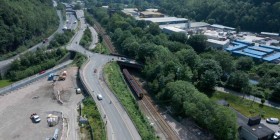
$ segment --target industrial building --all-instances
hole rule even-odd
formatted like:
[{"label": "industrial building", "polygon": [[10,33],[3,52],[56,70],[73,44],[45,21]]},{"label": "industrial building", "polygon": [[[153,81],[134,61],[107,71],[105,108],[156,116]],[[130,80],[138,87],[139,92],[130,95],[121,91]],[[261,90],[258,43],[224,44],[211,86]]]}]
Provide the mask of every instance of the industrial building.
[{"label": "industrial building", "polygon": [[247,140],[271,140],[273,139],[274,131],[264,125],[265,124],[260,123],[261,119],[262,118],[258,116],[249,118],[249,119],[242,115],[243,114],[237,113],[237,121],[239,126],[238,131],[239,131],[239,135],[240,139]]},{"label": "industrial building", "polygon": [[275,63],[279,63],[280,61],[280,47],[273,46],[261,45],[256,46],[255,43],[248,42],[241,40],[236,40],[232,42],[231,42],[228,48],[226,48],[227,51],[232,53],[233,55],[240,56],[247,56],[253,58],[253,59],[263,61]]},{"label": "industrial building", "polygon": [[187,23],[188,21],[189,20],[184,18],[170,17],[160,17],[156,18],[135,18],[138,20],[143,20],[151,22],[156,23],[159,25],[165,25],[172,24]]},{"label": "industrial building", "polygon": [[126,8],[122,10],[123,13],[129,16],[135,17],[139,16],[138,9],[136,8]]},{"label": "industrial building", "polygon": [[144,12],[140,12],[140,17],[143,18],[153,18],[160,17],[164,17],[164,14],[158,12],[150,11],[142,11]]},{"label": "industrial building", "polygon": [[186,31],[182,29],[171,26],[167,26],[162,28],[163,32],[170,34],[173,33],[186,33]]},{"label": "industrial building", "polygon": [[211,27],[211,28],[215,29],[219,29],[225,31],[233,31],[236,29],[231,27],[230,27],[217,24],[210,25]]}]

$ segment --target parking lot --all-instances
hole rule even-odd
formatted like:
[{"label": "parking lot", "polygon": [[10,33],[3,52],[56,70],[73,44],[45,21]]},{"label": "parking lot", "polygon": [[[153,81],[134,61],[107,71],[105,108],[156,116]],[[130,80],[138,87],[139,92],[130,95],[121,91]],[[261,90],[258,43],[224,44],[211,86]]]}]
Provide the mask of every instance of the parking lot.
[{"label": "parking lot", "polygon": [[[35,139],[44,139],[52,137],[56,128],[59,128],[59,138],[62,134],[62,131],[64,131],[63,137],[67,137],[74,140],[79,138],[79,129],[77,119],[78,114],[77,109],[77,104],[82,100],[83,96],[75,93],[76,83],[76,78],[77,68],[73,67],[67,69],[68,74],[65,81],[57,81],[54,85],[52,81],[47,81],[47,77],[35,82],[30,85],[18,90],[0,97],[0,133],[1,139],[9,140],[16,139],[20,140]],[[62,114],[66,119],[67,125],[66,123],[64,128],[62,124],[62,119],[60,119],[59,124],[53,127],[49,127],[47,123],[47,118],[48,114],[53,113],[52,111],[62,112]],[[41,117],[41,122],[37,123],[33,123],[29,116],[33,113],[37,113]],[[61,95],[60,97],[63,103],[63,104],[58,102],[56,94],[57,90],[61,90]],[[70,130],[65,130],[66,128]]]}]

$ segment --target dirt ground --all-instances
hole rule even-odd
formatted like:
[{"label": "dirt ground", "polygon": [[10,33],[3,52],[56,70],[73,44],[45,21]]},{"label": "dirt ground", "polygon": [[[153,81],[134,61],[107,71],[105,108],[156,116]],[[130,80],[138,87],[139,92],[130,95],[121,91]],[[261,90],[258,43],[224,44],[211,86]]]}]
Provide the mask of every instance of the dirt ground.
[{"label": "dirt ground", "polygon": [[[53,84],[53,81],[48,81],[47,77],[33,83],[21,89],[0,97],[0,139],[7,140],[12,140],[14,139],[19,140],[36,139],[40,140],[52,137],[56,128],[59,128],[59,136],[63,135],[63,138],[69,137],[67,138],[73,140],[79,139],[79,129],[77,120],[78,116],[77,107],[78,103],[83,99],[83,95],[74,93],[77,87],[76,80],[77,71],[77,67],[70,67],[66,69],[68,75],[65,81],[58,81]],[[59,124],[53,127],[49,127],[47,123],[47,115],[53,111],[62,112],[62,116],[66,117],[64,122],[68,122],[63,125],[61,118]],[[31,113],[37,113],[41,119],[41,123],[33,123],[30,118]],[[63,103],[59,103],[57,99],[57,90],[61,91],[60,92],[60,98]],[[64,133],[62,134],[62,130]]]}]

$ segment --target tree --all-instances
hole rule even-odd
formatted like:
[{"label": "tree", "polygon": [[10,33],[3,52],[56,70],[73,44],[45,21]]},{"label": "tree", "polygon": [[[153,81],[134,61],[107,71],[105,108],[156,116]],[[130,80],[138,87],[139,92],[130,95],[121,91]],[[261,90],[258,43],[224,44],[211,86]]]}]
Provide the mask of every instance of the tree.
[{"label": "tree", "polygon": [[249,86],[249,80],[248,76],[245,72],[241,71],[236,71],[231,73],[229,78],[226,84],[227,86],[236,90],[241,91],[247,87]]},{"label": "tree", "polygon": [[199,57],[193,49],[181,49],[183,50],[179,51],[174,55],[178,56],[179,59],[181,63],[187,65],[192,69],[194,69],[196,65],[197,65],[199,61]]},{"label": "tree", "polygon": [[248,57],[242,57],[238,58],[238,59],[236,63],[236,69],[246,71],[250,70],[254,65],[254,60],[253,62],[252,58]]},{"label": "tree", "polygon": [[187,43],[191,46],[192,46],[195,51],[199,53],[203,52],[207,48],[207,44],[206,43],[207,37],[203,35],[193,35],[195,36],[191,36],[188,40]]},{"label": "tree", "polygon": [[199,86],[201,89],[208,90],[213,90],[216,85],[218,82],[220,78],[219,75],[216,74],[215,71],[211,70],[206,70],[201,76],[201,78],[199,82]]},{"label": "tree", "polygon": [[213,71],[219,78],[222,74],[222,70],[220,66],[217,62],[217,61],[209,59],[205,59],[203,60],[199,63],[199,64],[197,68],[198,76],[198,77],[202,77],[200,76],[202,75],[208,70],[209,70]]}]

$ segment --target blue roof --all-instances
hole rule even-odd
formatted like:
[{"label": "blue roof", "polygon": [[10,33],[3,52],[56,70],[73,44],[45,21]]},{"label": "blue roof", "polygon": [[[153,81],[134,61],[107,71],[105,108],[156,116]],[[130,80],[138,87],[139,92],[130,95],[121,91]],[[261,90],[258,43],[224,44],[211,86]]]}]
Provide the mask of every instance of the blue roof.
[{"label": "blue roof", "polygon": [[232,44],[236,45],[233,47],[226,48],[227,51],[232,51],[245,48],[246,46],[247,48],[247,45],[240,43],[236,42],[232,42]]},{"label": "blue roof", "polygon": [[280,57],[280,52],[273,54],[267,57],[262,58],[267,61],[272,61],[276,59],[279,59]]},{"label": "blue roof", "polygon": [[267,54],[267,53],[259,51],[254,50],[247,48],[243,50],[244,52],[256,55],[261,56],[263,56]]},{"label": "blue roof", "polygon": [[271,49],[280,51],[280,47],[272,46],[260,45],[262,47]]},{"label": "blue roof", "polygon": [[240,51],[233,51],[233,53],[238,54],[239,54],[252,57],[255,58],[261,59],[263,57],[256,55],[252,54]]},{"label": "blue roof", "polygon": [[250,42],[239,40],[235,40],[235,42],[236,42],[248,45],[252,45],[255,44]]},{"label": "blue roof", "polygon": [[266,48],[255,46],[251,47],[248,47],[251,49],[264,52],[269,53],[273,52],[275,50],[267,48]]}]

